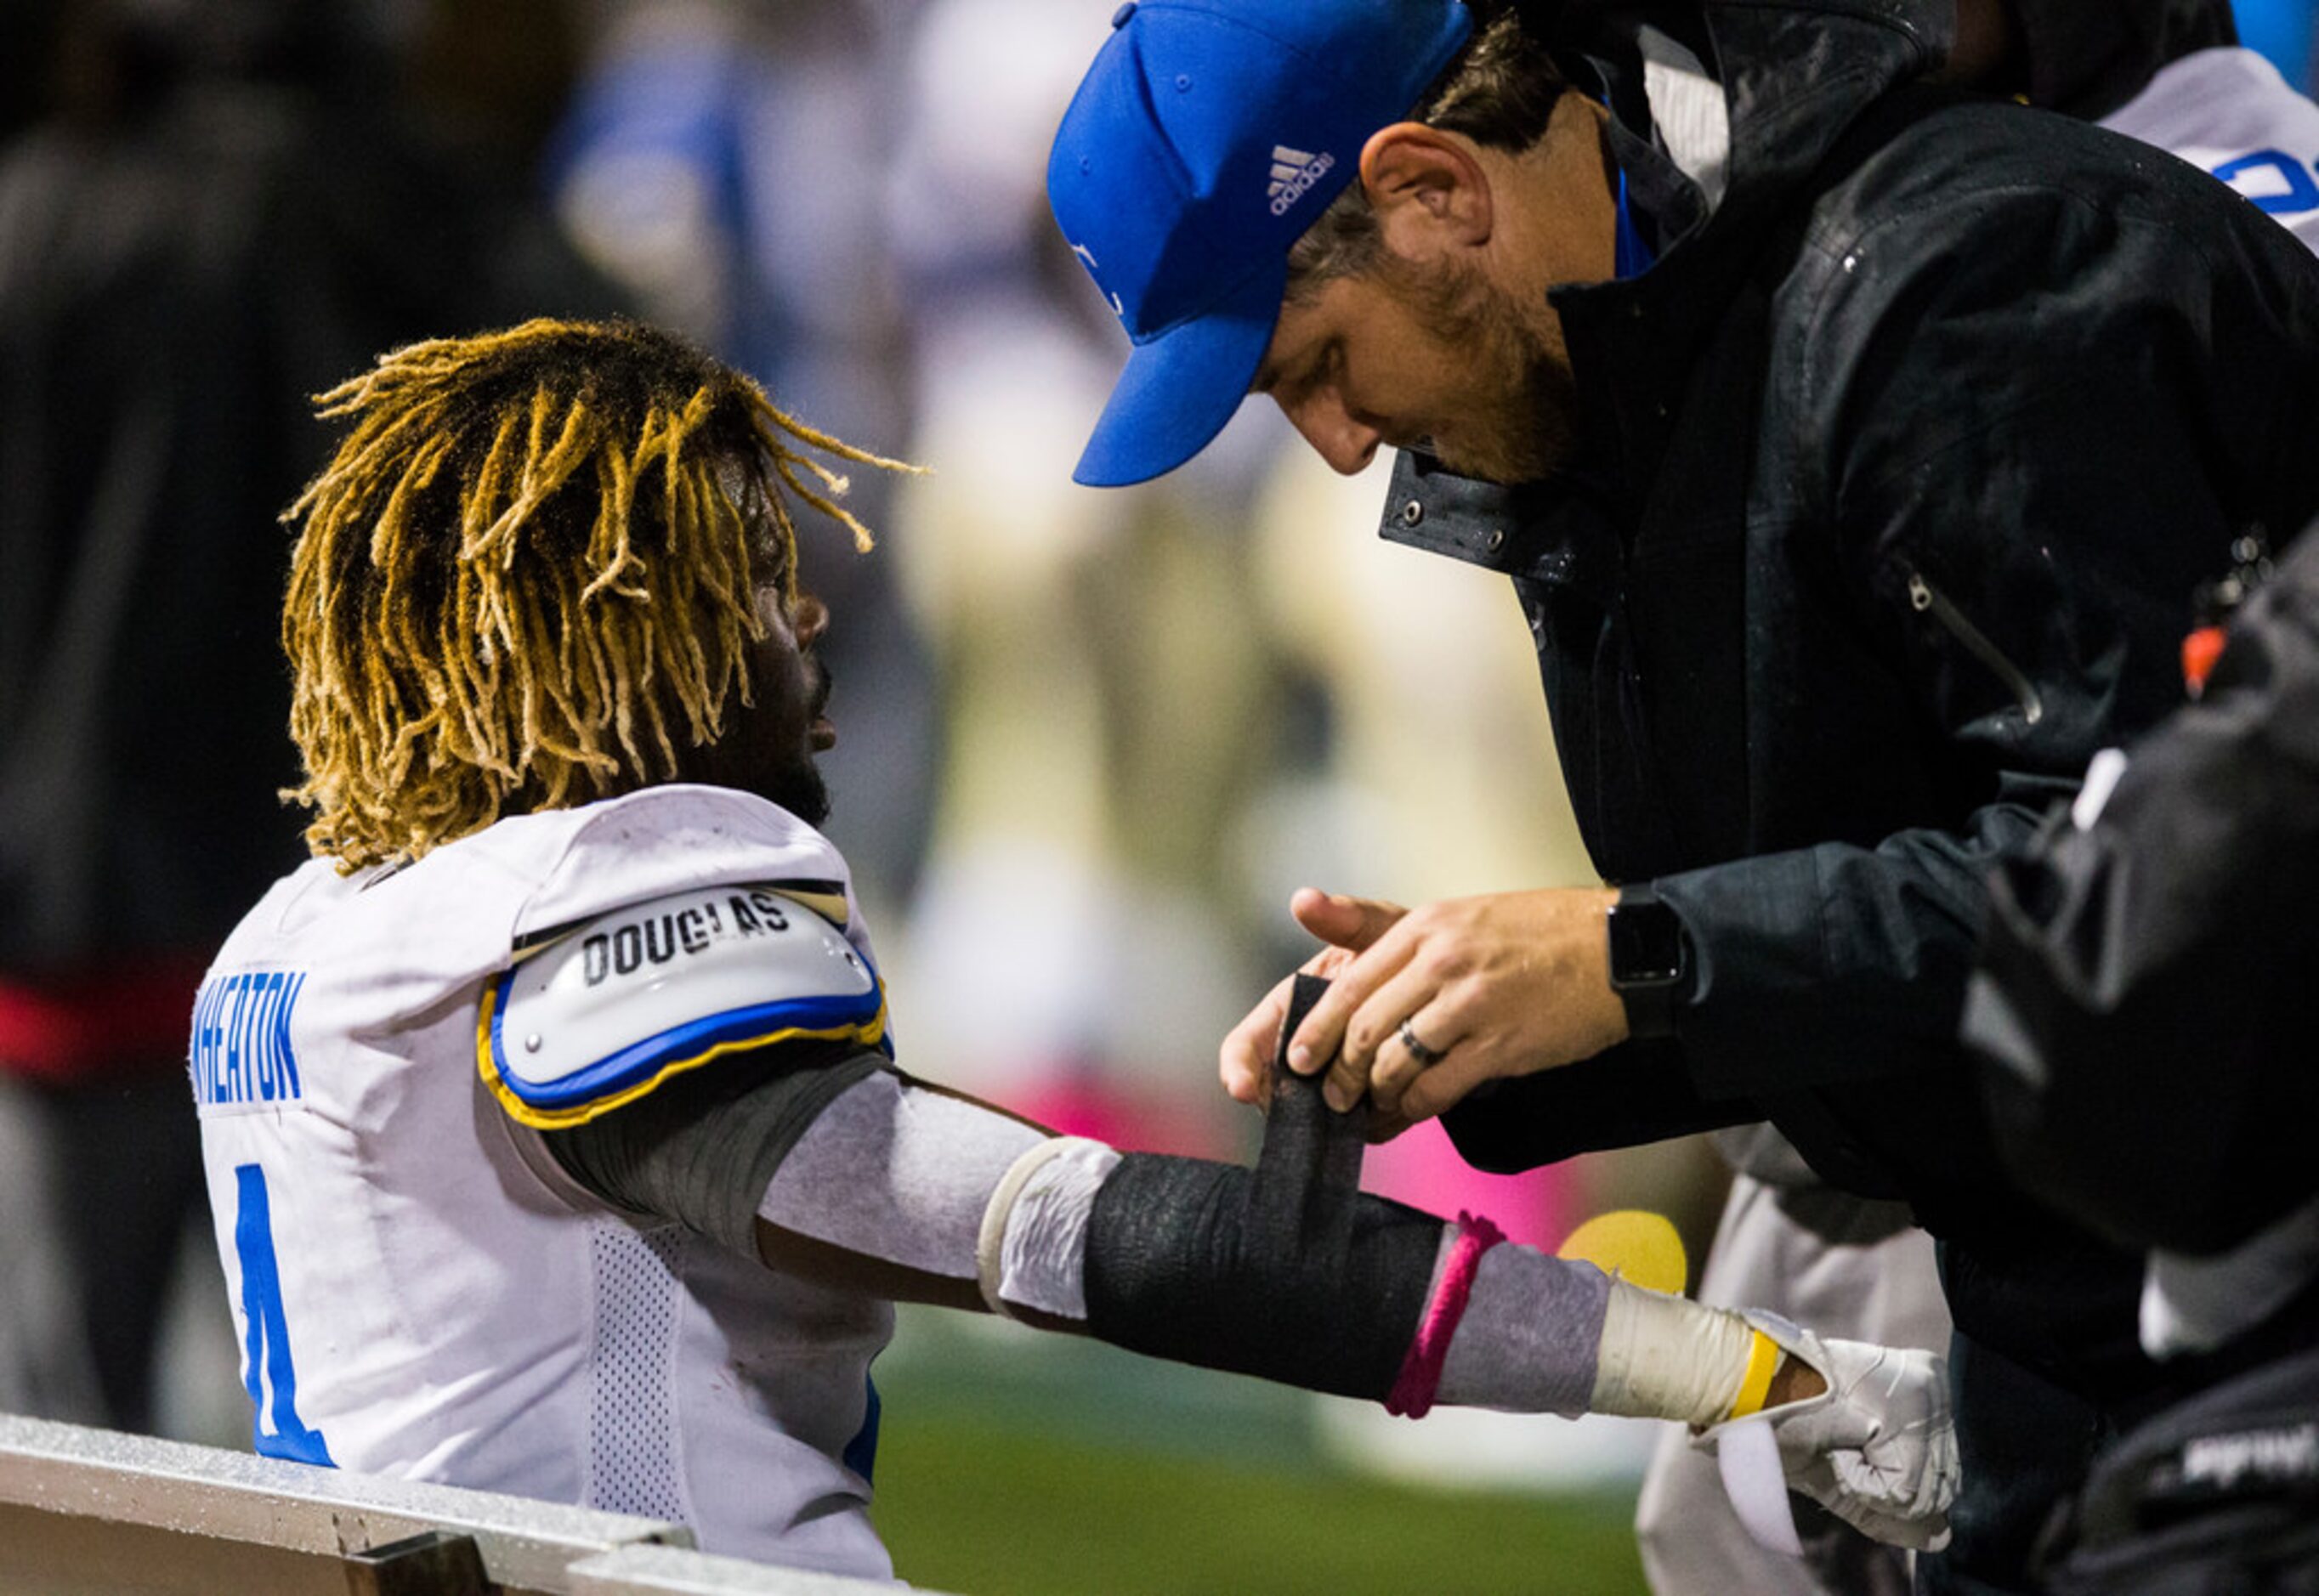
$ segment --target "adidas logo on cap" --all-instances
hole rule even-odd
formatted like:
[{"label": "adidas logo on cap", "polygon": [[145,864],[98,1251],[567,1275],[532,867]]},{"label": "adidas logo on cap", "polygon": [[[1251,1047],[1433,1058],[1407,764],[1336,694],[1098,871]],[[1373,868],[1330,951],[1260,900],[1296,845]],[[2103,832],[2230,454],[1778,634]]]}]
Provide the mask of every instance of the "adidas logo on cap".
[{"label": "adidas logo on cap", "polygon": [[1317,155],[1280,145],[1273,149],[1268,191],[1271,212],[1276,216],[1283,215],[1332,168],[1335,164],[1333,157],[1326,152]]}]

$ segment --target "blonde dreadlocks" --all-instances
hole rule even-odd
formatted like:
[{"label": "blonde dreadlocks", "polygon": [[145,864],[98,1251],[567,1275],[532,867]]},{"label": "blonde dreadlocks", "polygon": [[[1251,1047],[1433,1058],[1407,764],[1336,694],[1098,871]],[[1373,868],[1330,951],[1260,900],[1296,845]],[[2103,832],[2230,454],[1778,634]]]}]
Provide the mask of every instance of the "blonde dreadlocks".
[{"label": "blonde dreadlocks", "polygon": [[[680,747],[716,742],[735,699],[751,702],[746,648],[765,633],[755,596],[767,584],[796,597],[795,528],[781,490],[842,523],[866,551],[870,532],[835,501],[846,482],[799,446],[866,465],[910,470],[807,428],[776,408],[757,385],[670,335],[636,324],[541,320],[497,333],[417,344],[382,356],[374,368],[318,397],[319,415],[356,419],[329,464],[284,516],[303,523],[293,555],[282,632],[295,679],[291,729],[305,757],[306,782],[288,796],[317,811],[306,840],[347,870],[415,856],[517,813],[610,797],[678,773]],[[753,499],[768,508],[754,534],[741,506]]]}]

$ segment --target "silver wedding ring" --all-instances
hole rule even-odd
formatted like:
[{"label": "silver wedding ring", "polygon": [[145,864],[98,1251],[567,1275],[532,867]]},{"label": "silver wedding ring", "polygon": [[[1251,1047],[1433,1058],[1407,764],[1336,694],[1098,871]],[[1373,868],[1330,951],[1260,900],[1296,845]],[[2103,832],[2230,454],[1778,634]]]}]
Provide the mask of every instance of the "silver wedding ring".
[{"label": "silver wedding ring", "polygon": [[1429,1047],[1420,1041],[1412,1030],[1411,1019],[1405,1017],[1398,1028],[1399,1040],[1421,1068],[1429,1068],[1437,1064],[1446,1056],[1444,1052]]}]

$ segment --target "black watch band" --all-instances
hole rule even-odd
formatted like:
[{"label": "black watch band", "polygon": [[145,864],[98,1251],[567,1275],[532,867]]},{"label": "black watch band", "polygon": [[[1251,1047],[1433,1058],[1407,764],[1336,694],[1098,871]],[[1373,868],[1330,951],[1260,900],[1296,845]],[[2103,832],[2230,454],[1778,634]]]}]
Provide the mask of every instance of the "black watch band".
[{"label": "black watch band", "polygon": [[1674,1034],[1676,1001],[1688,968],[1688,947],[1681,919],[1646,885],[1621,887],[1620,896],[1606,915],[1611,986],[1624,1000],[1631,1036],[1641,1039],[1669,1037]]}]

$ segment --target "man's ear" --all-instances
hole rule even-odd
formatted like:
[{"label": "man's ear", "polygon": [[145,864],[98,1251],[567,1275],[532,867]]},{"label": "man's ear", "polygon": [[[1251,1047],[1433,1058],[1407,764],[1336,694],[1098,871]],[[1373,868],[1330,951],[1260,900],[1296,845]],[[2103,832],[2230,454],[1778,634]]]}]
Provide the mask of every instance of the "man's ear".
[{"label": "man's ear", "polygon": [[1403,122],[1383,128],[1368,139],[1360,156],[1358,175],[1388,247],[1403,257],[1421,259],[1448,249],[1475,248],[1489,241],[1493,225],[1493,198],[1489,182],[1470,145],[1458,137],[1415,122]]}]

